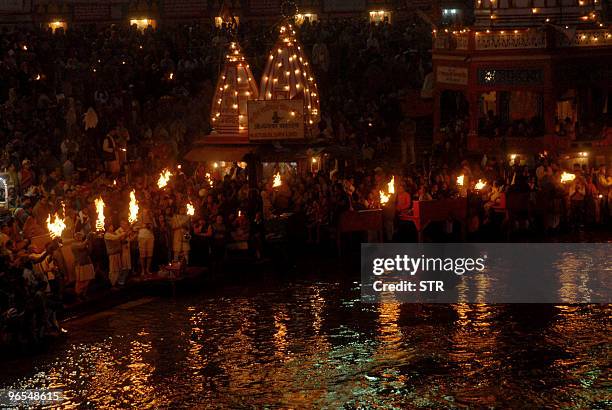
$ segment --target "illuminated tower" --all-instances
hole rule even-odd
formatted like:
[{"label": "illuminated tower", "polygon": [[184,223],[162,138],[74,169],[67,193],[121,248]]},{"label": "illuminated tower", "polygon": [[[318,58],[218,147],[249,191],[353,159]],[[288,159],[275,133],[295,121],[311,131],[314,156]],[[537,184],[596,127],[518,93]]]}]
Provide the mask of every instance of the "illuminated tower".
[{"label": "illuminated tower", "polygon": [[238,136],[247,138],[248,132],[247,101],[251,99],[257,99],[258,95],[257,86],[249,66],[246,62],[237,42],[231,42],[229,48],[222,71],[219,76],[211,110],[211,123],[213,130],[213,134]]},{"label": "illuminated tower", "polygon": [[319,123],[320,112],[319,94],[313,72],[302,47],[298,41],[292,25],[287,22],[280,27],[279,38],[271,51],[262,77],[260,91],[260,98],[266,100],[289,99],[303,99],[305,125],[309,128]]}]

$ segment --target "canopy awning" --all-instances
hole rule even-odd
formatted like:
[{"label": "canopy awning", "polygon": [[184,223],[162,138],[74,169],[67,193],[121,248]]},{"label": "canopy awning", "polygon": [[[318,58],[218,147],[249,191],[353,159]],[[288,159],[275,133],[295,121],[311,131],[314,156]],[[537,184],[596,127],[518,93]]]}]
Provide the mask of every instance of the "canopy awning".
[{"label": "canopy awning", "polygon": [[256,147],[247,145],[216,145],[198,144],[186,154],[184,158],[189,161],[196,162],[204,162],[219,161],[234,162],[243,161],[245,155],[253,152]]}]

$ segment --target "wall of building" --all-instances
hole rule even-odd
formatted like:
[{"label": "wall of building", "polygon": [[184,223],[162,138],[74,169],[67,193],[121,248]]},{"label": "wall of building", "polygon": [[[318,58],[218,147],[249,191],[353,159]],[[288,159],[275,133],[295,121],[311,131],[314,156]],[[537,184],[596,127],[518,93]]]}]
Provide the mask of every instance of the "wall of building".
[{"label": "wall of building", "polygon": [[[126,21],[131,18],[155,18],[162,22],[206,20],[211,20],[218,15],[223,3],[217,0],[155,0],[151,1],[137,0],[104,0],[98,1],[72,0],[0,0],[0,24],[21,24],[30,23],[34,24],[59,18],[76,24],[93,22],[100,23]],[[421,0],[408,0],[399,7],[395,7],[396,2],[392,0],[297,0],[298,12],[316,14],[319,19],[348,16],[356,16],[367,17],[369,11],[384,10],[400,14],[414,6],[423,6],[429,2]],[[226,6],[243,21],[252,19],[276,21],[281,15],[281,0],[234,0],[226,2]]]}]

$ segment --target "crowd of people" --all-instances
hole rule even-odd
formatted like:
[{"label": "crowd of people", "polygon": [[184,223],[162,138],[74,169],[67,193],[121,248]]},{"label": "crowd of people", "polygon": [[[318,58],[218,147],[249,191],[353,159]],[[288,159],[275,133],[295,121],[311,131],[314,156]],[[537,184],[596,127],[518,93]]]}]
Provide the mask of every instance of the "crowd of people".
[{"label": "crowd of people", "polygon": [[[217,267],[232,252],[243,252],[254,260],[265,258],[270,243],[283,235],[277,222],[288,214],[292,240],[321,244],[334,235],[333,226],[345,210],[384,208],[387,240],[412,240],[406,228],[413,201],[465,196],[476,199],[470,216],[472,232],[496,222],[493,213],[503,194],[527,193],[534,204],[539,191],[549,203],[544,229],[557,229],[565,224],[608,224],[612,179],[605,167],[573,169],[574,181],[560,183],[562,169],[553,157],[540,158],[537,164],[491,158],[478,163],[462,161],[448,144],[417,164],[412,152],[410,165],[389,162],[389,146],[406,127],[400,106],[401,90],[418,87],[431,69],[427,52],[431,41],[428,26],[418,22],[373,25],[359,20],[307,23],[301,28],[302,40],[309,51],[322,93],[322,119],[318,129],[321,138],[354,148],[361,154],[351,161],[327,159],[317,172],[283,168],[281,186],[273,186],[273,172],[256,183],[249,179],[244,164],[189,164],[180,160],[193,138],[206,133],[215,78],[228,40],[237,35],[256,75],[263,69],[267,53],[277,34],[266,25],[251,23],[241,24],[237,31],[196,25],[140,31],[134,27],[78,28],[54,32],[37,29],[0,29],[0,141],[5,148],[0,159],[7,191],[0,238],[0,342],[37,342],[46,335],[63,332],[56,316],[65,304],[89,298],[94,293],[159,276],[178,274],[187,265]],[[56,214],[66,224],[60,235],[52,238],[47,225]],[[134,192],[140,210],[135,221],[130,221],[130,192]],[[381,204],[381,191],[388,192],[388,182],[394,175],[397,191]],[[172,174],[167,186],[160,188],[158,179],[163,168]],[[96,200],[103,198],[105,221],[100,220]],[[479,178],[488,181],[484,188],[475,192],[472,186]],[[458,175],[464,175],[464,185],[456,184]],[[523,222],[536,223],[531,214]]]}]

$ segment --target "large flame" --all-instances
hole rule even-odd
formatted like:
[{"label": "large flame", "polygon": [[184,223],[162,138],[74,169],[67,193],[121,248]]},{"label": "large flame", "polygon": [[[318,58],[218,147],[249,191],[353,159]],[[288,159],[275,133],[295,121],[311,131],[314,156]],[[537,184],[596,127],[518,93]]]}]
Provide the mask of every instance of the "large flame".
[{"label": "large flame", "polygon": [[103,197],[100,197],[95,199],[95,204],[97,216],[96,225],[95,223],[96,231],[104,231],[105,224],[105,220],[104,211],[105,204],[102,198]]},{"label": "large flame", "polygon": [[187,203],[186,206],[186,211],[187,215],[192,216],[195,214],[195,209],[192,203]]},{"label": "large flame", "polygon": [[561,176],[561,182],[564,183],[573,181],[576,177],[576,175],[571,173],[563,172]]},{"label": "large flame", "polygon": [[173,176],[173,175],[168,169],[164,169],[160,174],[157,184],[160,189],[165,187],[168,183],[171,176]]},{"label": "large flame", "polygon": [[380,190],[379,193],[380,197],[380,201],[381,205],[385,205],[389,201],[390,197],[390,195],[385,194],[384,191]]},{"label": "large flame", "polygon": [[475,185],[475,189],[477,190],[481,190],[485,187],[487,183],[481,179],[479,179],[477,183]]},{"label": "large flame", "polygon": [[390,194],[394,194],[395,192],[395,183],[394,185],[395,178],[393,175],[392,178],[388,184],[388,193]]},{"label": "large flame", "polygon": [[63,219],[60,219],[57,213],[55,213],[53,222],[52,222],[50,213],[47,219],[47,225],[50,235],[52,239],[61,236],[63,231],[67,227]]},{"label": "large flame", "polygon": [[282,183],[280,172],[277,172],[275,176],[274,175],[273,186],[272,184],[273,188],[281,187]]},{"label": "large flame", "polygon": [[132,190],[130,193],[129,214],[128,218],[128,222],[131,224],[137,221],[138,217],[139,209],[138,201],[136,199],[135,194],[135,190]]},{"label": "large flame", "polygon": [[457,184],[457,185],[462,186],[464,185],[464,175],[459,175],[461,176],[458,176],[456,180]]}]

